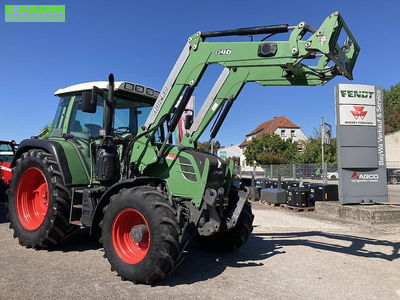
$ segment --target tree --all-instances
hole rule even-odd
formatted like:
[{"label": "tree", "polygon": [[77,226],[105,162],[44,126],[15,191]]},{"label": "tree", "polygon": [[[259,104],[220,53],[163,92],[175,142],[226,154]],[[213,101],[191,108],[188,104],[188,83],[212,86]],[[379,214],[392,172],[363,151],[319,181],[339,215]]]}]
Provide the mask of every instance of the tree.
[{"label": "tree", "polygon": [[[205,152],[210,152],[211,150],[211,146],[208,141],[204,142],[197,141],[197,149],[198,149]],[[217,140],[213,142],[213,148],[214,152],[215,152],[222,147],[219,141]]]},{"label": "tree", "polygon": [[214,152],[215,151],[216,151],[221,148],[222,148],[222,147],[219,141],[217,140],[216,140],[213,145]]},{"label": "tree", "polygon": [[202,151],[206,152],[208,147],[208,142],[202,142],[198,141],[197,144],[197,149],[201,150]]},{"label": "tree", "polygon": [[240,164],[240,157],[236,156],[232,156],[234,157],[229,157],[225,159],[226,162],[229,166],[229,163],[232,159],[234,162],[235,163]]},{"label": "tree", "polygon": [[290,163],[294,163],[298,160],[299,156],[297,149],[297,144],[290,139],[286,140],[281,139],[278,135],[274,134],[273,135],[265,134],[259,139],[253,139],[246,147],[244,154],[246,158],[246,163],[249,165],[254,165],[254,161],[256,165],[279,164]]},{"label": "tree", "polygon": [[397,85],[391,86],[389,90],[383,90],[384,96],[383,101],[384,107],[385,129],[385,133],[389,133],[400,130],[400,82]]},{"label": "tree", "polygon": [[[321,163],[322,158],[321,147],[321,138],[312,137],[307,140],[305,144],[305,148],[303,152],[300,156],[300,163]],[[337,163],[337,158],[336,139],[331,137],[331,145],[325,145],[324,150],[324,158],[326,163]]]}]

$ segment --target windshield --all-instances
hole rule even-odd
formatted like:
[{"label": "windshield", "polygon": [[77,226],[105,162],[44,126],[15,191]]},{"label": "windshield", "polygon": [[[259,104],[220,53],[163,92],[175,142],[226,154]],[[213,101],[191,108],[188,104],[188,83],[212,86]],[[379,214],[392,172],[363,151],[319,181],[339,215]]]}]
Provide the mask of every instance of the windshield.
[{"label": "windshield", "polygon": [[[144,124],[151,109],[152,105],[148,103],[128,98],[119,97],[115,97],[116,102],[114,122],[115,134],[129,134],[136,135],[140,127]],[[97,108],[95,113],[86,113],[81,111],[81,96],[79,95],[75,97],[75,98],[71,113],[70,121],[68,127],[68,133],[75,137],[87,139],[94,138],[98,138],[99,134],[99,129],[103,128],[104,104],[104,100],[99,97],[97,100]]]},{"label": "windshield", "polygon": [[135,136],[140,128],[145,122],[151,110],[152,106],[151,104],[143,102],[130,100],[116,97],[116,103],[114,123],[114,129],[116,133],[130,133]]},{"label": "windshield", "polygon": [[62,137],[62,132],[64,121],[67,111],[70,100],[72,96],[64,96],[66,97],[61,97],[60,100],[56,113],[51,126],[50,132],[50,136],[58,137]]},{"label": "windshield", "polygon": [[14,153],[13,149],[11,145],[7,143],[3,144],[0,144],[0,162],[4,162],[11,163]]}]

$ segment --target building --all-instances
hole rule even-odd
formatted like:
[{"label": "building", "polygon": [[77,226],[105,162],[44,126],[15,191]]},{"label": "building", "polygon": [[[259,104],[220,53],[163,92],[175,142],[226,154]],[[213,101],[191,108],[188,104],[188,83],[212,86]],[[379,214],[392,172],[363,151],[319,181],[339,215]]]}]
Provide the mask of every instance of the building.
[{"label": "building", "polygon": [[238,145],[230,145],[232,146],[225,147],[218,149],[217,154],[220,157],[224,159],[231,157],[240,157],[241,155],[241,150]]},{"label": "building", "polygon": [[[247,145],[254,139],[261,138],[265,133],[270,135],[275,134],[279,135],[283,139],[287,139],[291,138],[292,140],[297,142],[304,141],[308,139],[300,127],[284,116],[275,117],[271,120],[269,120],[258,125],[253,131],[246,135],[245,140],[239,145],[240,151],[240,158],[241,166],[246,166],[245,160],[244,151]],[[300,152],[303,148],[301,142],[299,146]]]},{"label": "building", "polygon": [[386,159],[386,162],[387,168],[399,168],[400,170],[400,130],[389,134],[386,134],[385,137]]}]

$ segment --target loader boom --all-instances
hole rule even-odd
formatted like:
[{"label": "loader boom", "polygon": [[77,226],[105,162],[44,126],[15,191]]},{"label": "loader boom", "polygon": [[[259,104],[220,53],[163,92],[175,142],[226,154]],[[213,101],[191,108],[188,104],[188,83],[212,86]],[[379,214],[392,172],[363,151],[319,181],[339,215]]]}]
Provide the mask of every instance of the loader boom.
[{"label": "loader boom", "polygon": [[[209,64],[221,64],[224,69],[210,92],[187,134],[183,138],[181,145],[188,147],[195,147],[196,143],[201,135],[227,100],[234,101],[246,82],[255,82],[264,86],[286,86],[301,85],[305,86],[322,85],[338,75],[342,75],[352,81],[352,71],[359,52],[360,48],[339,13],[335,12],[329,16],[317,30],[302,21],[297,26],[280,25],[245,28],[224,31],[204,32],[198,32],[190,37],[165,83],[155,104],[145,124],[139,133],[148,132],[135,142],[135,146],[131,159],[141,172],[149,165],[156,162],[163,155],[164,147],[157,147],[153,142],[154,130],[161,122],[165,121],[165,116],[171,114],[181,95],[185,92],[185,97],[190,97]],[[289,41],[212,42],[204,41],[210,37],[238,35],[252,35],[269,33],[273,34],[291,31]],[[339,36],[343,28],[349,37],[342,46],[338,45]],[[302,40],[307,32],[313,34],[308,39]],[[307,65],[307,61],[314,61],[315,65]],[[333,65],[327,64],[333,61]]]}]

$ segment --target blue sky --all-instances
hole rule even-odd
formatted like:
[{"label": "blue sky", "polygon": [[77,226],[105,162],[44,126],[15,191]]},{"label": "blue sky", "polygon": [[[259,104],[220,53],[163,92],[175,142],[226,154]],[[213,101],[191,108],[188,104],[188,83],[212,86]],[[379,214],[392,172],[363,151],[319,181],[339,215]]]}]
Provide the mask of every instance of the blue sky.
[{"label": "blue sky", "polygon": [[[113,72],[117,80],[126,80],[140,83],[160,89],[174,64],[188,37],[198,30],[204,31],[242,27],[287,23],[293,25],[303,21],[318,27],[328,15],[336,10],[340,12],[361,46],[361,51],[354,73],[354,83],[382,85],[386,89],[400,81],[400,62],[397,58],[400,46],[398,13],[400,9],[400,0],[386,1],[305,1],[205,1],[94,1],[90,0],[54,1],[20,1],[6,0],[5,4],[66,4],[66,23],[4,23],[4,0],[0,5],[0,66],[0,139],[14,139],[18,141],[36,134],[52,120],[58,102],[52,93],[59,88],[82,82],[106,79],[109,73]],[[285,115],[304,129],[306,134],[312,134],[313,128],[318,126],[322,115],[329,123],[334,124],[334,84],[350,82],[343,77],[338,77],[322,87],[262,87],[255,84],[247,85],[238,98],[217,137],[223,145],[240,143],[246,134],[252,130],[260,123],[276,116]],[[196,92],[199,108],[219,73],[220,68],[214,67],[207,72]],[[208,135],[204,135],[202,140],[208,140]]]}]

